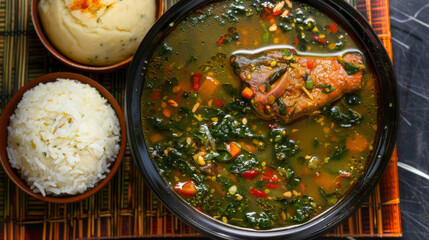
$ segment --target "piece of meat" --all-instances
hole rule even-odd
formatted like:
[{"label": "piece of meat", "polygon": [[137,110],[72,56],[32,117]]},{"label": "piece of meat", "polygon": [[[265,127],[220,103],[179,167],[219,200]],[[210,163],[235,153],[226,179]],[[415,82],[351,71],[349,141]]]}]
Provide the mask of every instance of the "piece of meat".
[{"label": "piece of meat", "polygon": [[210,163],[200,166],[200,168],[203,172],[204,173],[207,175],[213,176],[216,175],[216,165],[212,163]]},{"label": "piece of meat", "polygon": [[[352,92],[361,88],[363,71],[361,69],[352,75],[348,75],[343,64],[339,62],[337,57],[318,57],[294,56],[295,62],[291,62],[287,58],[281,51],[269,51],[257,56],[251,55],[236,55],[231,58],[231,64],[235,73],[239,76],[242,81],[246,82],[255,93],[252,103],[260,117],[266,119],[270,119],[277,116],[284,120],[285,123],[289,123],[294,120],[304,115],[308,115],[313,113],[320,108],[340,98],[346,93]],[[363,60],[362,55],[355,53],[349,53],[341,57],[347,62],[357,66],[362,66]],[[313,87],[306,88],[306,79],[313,82]],[[269,80],[278,72],[282,74],[279,78]]]}]

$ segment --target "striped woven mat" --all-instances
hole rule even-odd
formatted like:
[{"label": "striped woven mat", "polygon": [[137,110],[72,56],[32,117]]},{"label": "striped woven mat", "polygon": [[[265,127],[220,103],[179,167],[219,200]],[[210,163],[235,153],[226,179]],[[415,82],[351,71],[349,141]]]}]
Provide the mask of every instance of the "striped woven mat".
[{"label": "striped woven mat", "polygon": [[[129,149],[127,149],[123,162],[114,178],[97,194],[80,202],[69,204],[56,204],[46,203],[27,196],[12,183],[1,169],[0,174],[0,239],[64,239],[87,238],[130,237],[201,237],[199,234],[181,222],[164,207],[145,184],[134,166]],[[67,68],[51,56],[38,39],[31,22],[30,9],[30,0],[0,0],[0,114],[11,97],[22,85],[43,74],[60,71],[77,71]],[[402,234],[400,219],[397,163],[396,151],[383,178],[367,201],[353,216],[326,236],[348,236],[359,237],[363,236],[396,237]],[[350,0],[373,26],[391,56],[392,52],[388,6],[388,0]],[[123,69],[115,72],[106,74],[82,73],[104,85],[122,105],[127,70]],[[174,0],[165,0],[170,5]]]}]

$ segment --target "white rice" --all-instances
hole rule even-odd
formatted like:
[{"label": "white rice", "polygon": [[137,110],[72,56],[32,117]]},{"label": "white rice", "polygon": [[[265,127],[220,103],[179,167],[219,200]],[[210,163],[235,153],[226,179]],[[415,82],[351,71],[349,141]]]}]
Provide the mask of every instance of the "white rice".
[{"label": "white rice", "polygon": [[62,79],[57,79],[57,81],[39,85],[26,92],[10,119],[10,124],[8,128],[8,145],[7,150],[10,163],[12,167],[18,170],[22,178],[26,180],[32,190],[43,195],[62,195],[67,194],[72,195],[82,193],[95,186],[109,171],[109,167],[116,158],[120,148],[120,124],[115,112],[110,104],[99,93],[95,88],[74,80]]}]

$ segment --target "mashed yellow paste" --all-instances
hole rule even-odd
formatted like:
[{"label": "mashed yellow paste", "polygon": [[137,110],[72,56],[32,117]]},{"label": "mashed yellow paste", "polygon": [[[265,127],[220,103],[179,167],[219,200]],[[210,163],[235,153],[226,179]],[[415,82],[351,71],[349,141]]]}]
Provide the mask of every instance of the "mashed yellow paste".
[{"label": "mashed yellow paste", "polygon": [[155,21],[155,15],[156,11],[155,0],[40,0],[38,8],[39,14],[45,33],[54,47],[71,60],[84,64],[97,66],[114,64],[132,56],[143,38]]}]

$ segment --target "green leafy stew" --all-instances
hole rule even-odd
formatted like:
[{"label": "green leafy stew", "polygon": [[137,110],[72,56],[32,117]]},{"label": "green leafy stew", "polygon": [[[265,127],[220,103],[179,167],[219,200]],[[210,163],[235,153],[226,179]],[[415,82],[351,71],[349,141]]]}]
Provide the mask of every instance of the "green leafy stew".
[{"label": "green leafy stew", "polygon": [[[197,210],[225,223],[255,229],[270,229],[303,223],[340,201],[362,174],[372,151],[377,127],[377,99],[375,91],[375,81],[368,67],[346,63],[347,74],[354,74],[364,68],[362,86],[360,90],[345,95],[330,104],[323,106],[313,114],[299,118],[286,125],[281,119],[262,120],[258,117],[252,105],[252,101],[245,93],[246,84],[237,77],[230,65],[230,58],[233,51],[244,49],[252,49],[279,44],[287,44],[302,52],[328,54],[351,49],[358,49],[355,42],[337,23],[309,5],[293,1],[234,0],[216,2],[195,11],[178,24],[169,34],[155,52],[148,64],[142,98],[142,122],[147,143],[151,155],[166,183]],[[325,95],[336,89],[325,87]],[[339,58],[340,63],[344,64],[344,60]]]}]

